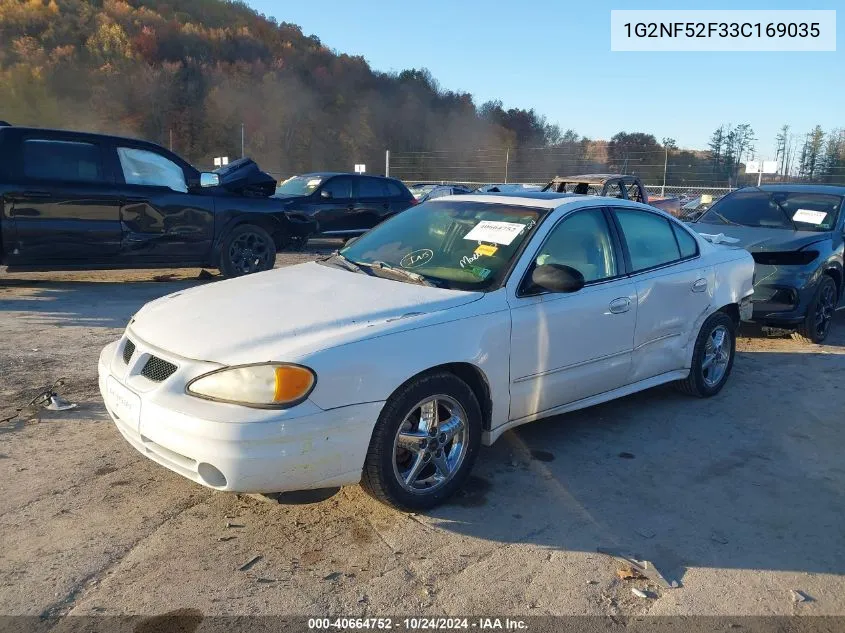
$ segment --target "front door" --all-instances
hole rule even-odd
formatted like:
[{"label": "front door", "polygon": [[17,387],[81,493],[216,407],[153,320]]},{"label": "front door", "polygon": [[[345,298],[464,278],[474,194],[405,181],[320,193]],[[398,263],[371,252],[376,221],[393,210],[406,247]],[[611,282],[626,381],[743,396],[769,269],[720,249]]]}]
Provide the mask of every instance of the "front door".
[{"label": "front door", "polygon": [[109,263],[119,251],[121,236],[119,216],[120,202],[119,191],[105,165],[103,149],[99,142],[46,135],[42,137],[31,136],[21,139],[21,148],[15,181],[19,185],[6,194],[10,204],[9,212],[16,232],[16,243],[8,255],[10,264],[35,265],[46,263],[55,265],[74,264],[96,265]]},{"label": "front door", "polygon": [[[637,297],[633,282],[626,278],[622,255],[610,226],[607,213],[599,208],[578,210],[564,217],[552,230],[534,257],[521,290],[512,300],[511,369],[511,403],[510,418],[515,420],[621,387],[629,382],[631,355],[637,312]],[[533,292],[528,281],[533,265],[562,264],[579,270],[585,278],[585,287],[573,293]]]},{"label": "front door", "polygon": [[146,262],[202,262],[210,250],[214,233],[214,196],[189,192],[184,167],[163,154],[146,147],[117,146],[116,151],[120,172],[125,183],[121,216],[123,228],[122,256]]},{"label": "front door", "polygon": [[335,176],[328,180],[317,193],[314,204],[315,211],[313,217],[317,220],[320,233],[331,235],[351,235],[356,232],[350,230],[351,223],[350,218],[355,212],[356,179],[350,176]]},{"label": "front door", "polygon": [[657,213],[634,208],[617,208],[613,210],[629,255],[632,276],[639,299],[632,362],[632,381],[636,382],[666,373],[683,369],[688,365],[692,352],[691,348],[704,317],[711,303],[715,287],[715,272],[712,267],[701,266],[696,240],[680,224]]}]

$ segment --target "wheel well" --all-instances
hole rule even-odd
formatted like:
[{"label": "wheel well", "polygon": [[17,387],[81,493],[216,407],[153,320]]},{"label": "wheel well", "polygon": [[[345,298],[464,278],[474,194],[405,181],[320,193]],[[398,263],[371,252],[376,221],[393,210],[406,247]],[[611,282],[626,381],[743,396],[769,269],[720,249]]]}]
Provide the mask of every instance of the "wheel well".
[{"label": "wheel well", "polygon": [[837,291],[837,298],[840,298],[842,295],[842,286],[843,280],[841,271],[835,268],[828,268],[823,273],[833,278]]},{"label": "wheel well", "polygon": [[730,316],[734,323],[735,328],[739,329],[740,323],[740,314],[738,305],[734,303],[723,306],[720,310],[718,310]]},{"label": "wheel well", "polygon": [[492,415],[492,402],[489,385],[485,375],[478,367],[470,363],[462,362],[454,362],[432,367],[408,379],[403,385],[424,375],[441,371],[447,371],[467,383],[479,402],[482,414],[482,426],[484,430],[490,430]]}]

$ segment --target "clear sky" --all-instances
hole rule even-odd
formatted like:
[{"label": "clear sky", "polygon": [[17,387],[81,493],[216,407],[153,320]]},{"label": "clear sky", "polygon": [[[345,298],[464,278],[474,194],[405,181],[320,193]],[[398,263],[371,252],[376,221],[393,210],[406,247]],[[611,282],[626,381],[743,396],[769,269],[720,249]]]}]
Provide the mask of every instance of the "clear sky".
[{"label": "clear sky", "polygon": [[[275,19],[300,25],[306,35],[316,35],[327,46],[340,52],[364,56],[375,70],[392,71],[427,67],[443,88],[473,93],[477,104],[498,97],[506,107],[533,108],[553,122],[591,138],[608,138],[620,130],[652,133],[659,141],[664,137],[675,138],[681,147],[704,148],[712,131],[722,123],[751,123],[757,137],[758,158],[774,158],[774,136],[785,122],[800,136],[818,123],[825,131],[845,126],[845,25],[837,25],[837,52],[763,53],[634,53],[610,52],[610,9],[845,9],[841,1],[798,2],[745,0],[741,5],[728,1],[697,2],[641,0],[635,4],[602,0],[575,3],[564,0],[525,0],[505,3],[494,0],[430,0],[412,3],[401,0],[325,0],[290,2],[247,0],[255,9]],[[836,16],[845,21],[845,10]]]}]

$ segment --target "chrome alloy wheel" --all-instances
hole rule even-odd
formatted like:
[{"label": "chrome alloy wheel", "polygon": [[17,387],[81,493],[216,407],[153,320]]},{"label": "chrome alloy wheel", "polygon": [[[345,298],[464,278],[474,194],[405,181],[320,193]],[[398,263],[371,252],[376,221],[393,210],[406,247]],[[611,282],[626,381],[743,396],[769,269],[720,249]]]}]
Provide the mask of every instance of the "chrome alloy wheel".
[{"label": "chrome alloy wheel", "polygon": [[467,450],[467,414],[457,401],[447,395],[434,395],[415,405],[406,416],[399,428],[395,439],[392,458],[394,472],[397,481],[406,491],[416,494],[425,494],[440,488],[450,481],[462,466]]},{"label": "chrome alloy wheel", "polygon": [[707,338],[701,367],[704,381],[707,386],[712,388],[722,380],[726,372],[730,359],[732,342],[727,328],[722,324],[713,329]]}]

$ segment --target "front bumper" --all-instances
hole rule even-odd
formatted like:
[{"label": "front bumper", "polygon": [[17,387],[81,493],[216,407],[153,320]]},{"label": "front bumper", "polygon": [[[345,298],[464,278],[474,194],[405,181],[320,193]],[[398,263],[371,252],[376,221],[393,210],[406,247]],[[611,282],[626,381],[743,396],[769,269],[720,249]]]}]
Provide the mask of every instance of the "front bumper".
[{"label": "front bumper", "polygon": [[[287,410],[266,410],[204,400],[187,395],[183,390],[187,381],[220,366],[215,364],[176,357],[144,342],[130,332],[129,336],[136,347],[128,362],[123,362],[127,336],[109,345],[101,352],[98,368],[100,389],[108,411],[120,433],[140,453],[192,481],[219,490],[250,493],[264,493],[330,487],[356,483],[359,479],[373,429],[384,402],[358,404],[324,411],[309,401]],[[159,383],[148,379],[140,373],[152,355],[178,366],[173,374]],[[114,394],[114,387],[115,380],[129,399],[137,398],[138,411],[120,416]]]},{"label": "front bumper", "polygon": [[809,305],[816,291],[820,275],[816,266],[807,267],[773,266],[757,264],[755,268],[754,293],[752,297],[753,312],[752,321],[762,325],[791,327],[799,324],[805,319]]}]

